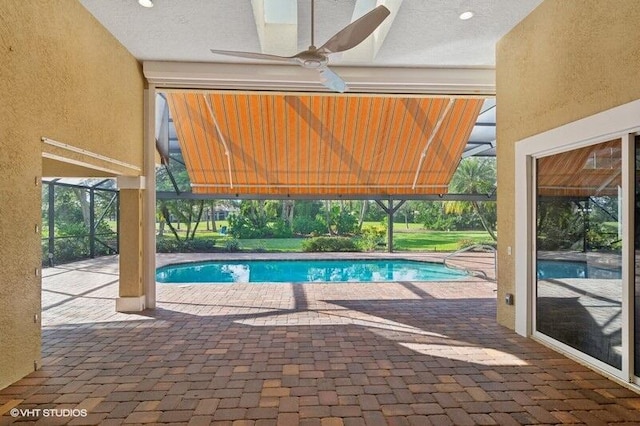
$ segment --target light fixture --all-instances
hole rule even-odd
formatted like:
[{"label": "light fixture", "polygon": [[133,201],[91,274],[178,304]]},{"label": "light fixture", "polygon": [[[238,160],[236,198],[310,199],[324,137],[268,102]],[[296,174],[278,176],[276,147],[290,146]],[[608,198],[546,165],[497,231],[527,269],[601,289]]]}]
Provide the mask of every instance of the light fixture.
[{"label": "light fixture", "polygon": [[474,15],[475,14],[471,11],[465,11],[459,15],[459,19],[463,20],[467,20],[471,19]]},{"label": "light fixture", "polygon": [[153,7],[153,3],[152,0],[138,0],[138,3],[142,6],[148,8],[149,8]]}]

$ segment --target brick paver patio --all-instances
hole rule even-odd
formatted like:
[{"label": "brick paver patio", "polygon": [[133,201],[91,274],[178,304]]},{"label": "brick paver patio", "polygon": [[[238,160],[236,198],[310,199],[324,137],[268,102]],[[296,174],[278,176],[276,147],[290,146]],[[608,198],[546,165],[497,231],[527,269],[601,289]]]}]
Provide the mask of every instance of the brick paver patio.
[{"label": "brick paver patio", "polygon": [[[141,314],[115,313],[114,300],[117,294],[117,261],[111,257],[44,270],[43,288],[43,367],[0,393],[0,423],[31,422],[38,424],[137,424],[150,423],[244,425],[395,425],[640,424],[640,396],[547,348],[496,324],[495,284],[478,278],[449,283],[399,282],[380,284],[308,284],[158,285],[158,308]],[[160,257],[160,264],[175,257]]]}]

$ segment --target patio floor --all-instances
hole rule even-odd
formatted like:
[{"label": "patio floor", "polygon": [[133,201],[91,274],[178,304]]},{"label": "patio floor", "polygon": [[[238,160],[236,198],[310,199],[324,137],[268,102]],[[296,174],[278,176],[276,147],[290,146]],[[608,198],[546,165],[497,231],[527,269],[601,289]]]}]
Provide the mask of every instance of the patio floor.
[{"label": "patio floor", "polygon": [[[533,341],[521,337],[496,323],[496,284],[477,278],[454,282],[399,282],[380,284],[309,284],[157,285],[158,308],[139,314],[116,313],[114,309],[117,292],[117,258],[109,257],[43,270],[43,367],[0,393],[0,424],[29,421],[38,424],[98,424],[147,423],[245,425],[399,425],[640,424],[640,396],[631,391]],[[159,265],[183,257],[159,255]]]}]

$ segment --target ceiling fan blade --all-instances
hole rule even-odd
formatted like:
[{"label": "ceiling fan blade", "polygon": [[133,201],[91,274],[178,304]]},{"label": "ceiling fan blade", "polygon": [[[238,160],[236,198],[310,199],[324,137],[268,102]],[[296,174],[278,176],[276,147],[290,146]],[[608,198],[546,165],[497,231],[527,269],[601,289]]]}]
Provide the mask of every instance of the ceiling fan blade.
[{"label": "ceiling fan blade", "polygon": [[214,49],[210,49],[212,53],[217,54],[252,59],[267,60],[283,62],[294,62],[294,58],[275,55],[259,53],[236,51],[218,50]]},{"label": "ceiling fan blade", "polygon": [[317,50],[327,53],[334,53],[346,51],[358,45],[374,32],[379,25],[390,15],[390,11],[385,6],[380,5],[347,26],[333,36],[321,47]]},{"label": "ceiling fan blade", "polygon": [[321,83],[328,88],[334,91],[342,93],[346,91],[348,87],[343,79],[335,73],[328,68],[324,67],[325,68],[319,69],[320,79]]}]

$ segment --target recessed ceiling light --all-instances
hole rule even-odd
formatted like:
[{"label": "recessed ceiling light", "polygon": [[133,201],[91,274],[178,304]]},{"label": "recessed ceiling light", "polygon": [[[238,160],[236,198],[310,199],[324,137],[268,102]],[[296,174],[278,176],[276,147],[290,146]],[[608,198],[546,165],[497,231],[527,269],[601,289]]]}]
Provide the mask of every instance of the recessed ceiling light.
[{"label": "recessed ceiling light", "polygon": [[148,8],[149,8],[153,7],[153,3],[152,0],[138,0],[138,3],[142,6]]},{"label": "recessed ceiling light", "polygon": [[459,15],[459,18],[462,20],[467,20],[471,19],[474,15],[475,14],[471,11],[465,11]]}]

